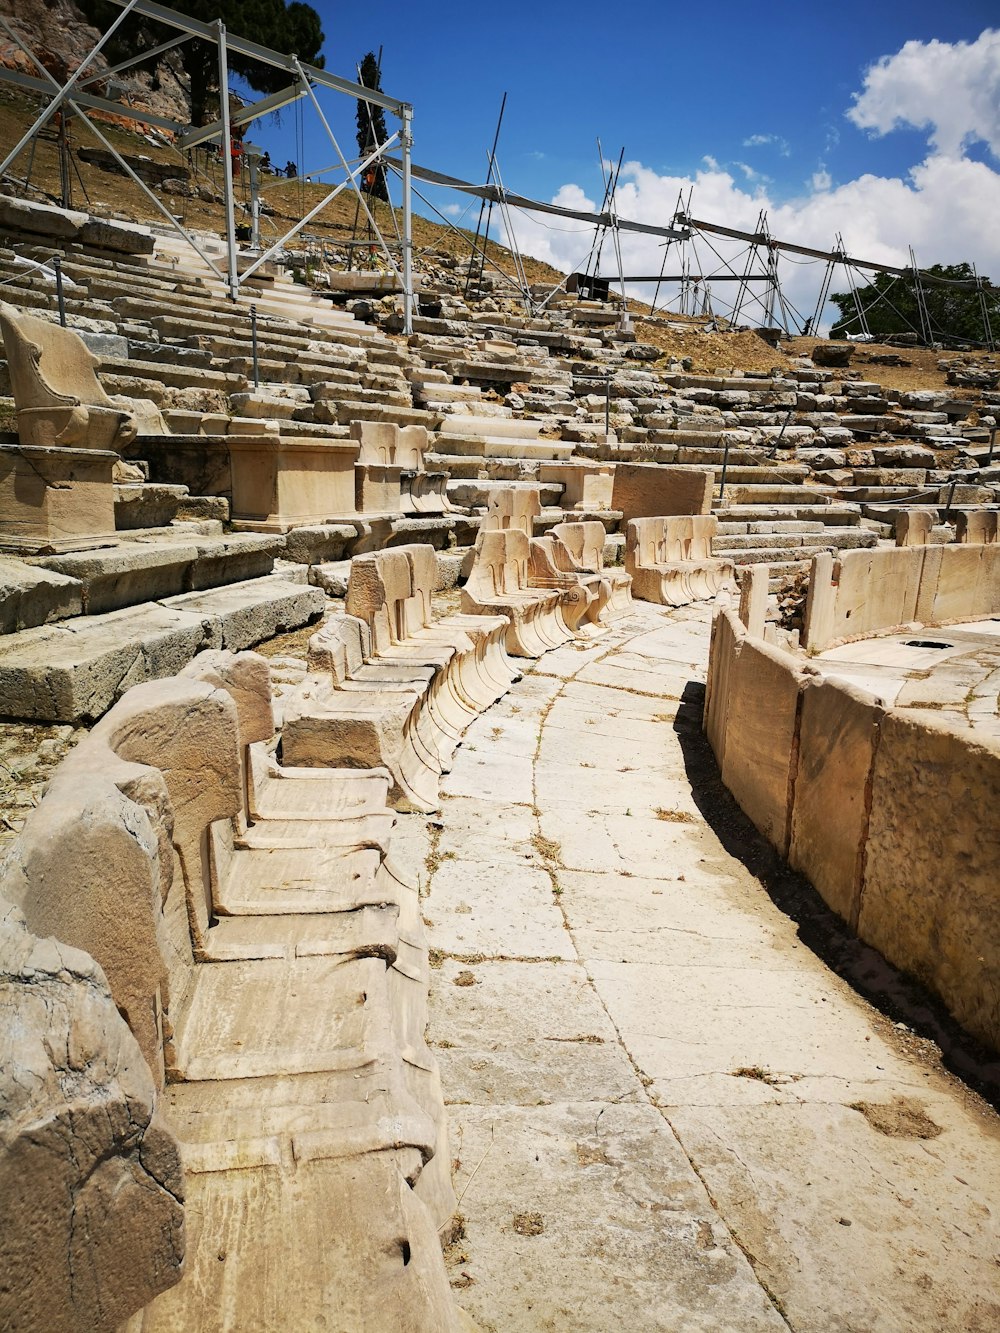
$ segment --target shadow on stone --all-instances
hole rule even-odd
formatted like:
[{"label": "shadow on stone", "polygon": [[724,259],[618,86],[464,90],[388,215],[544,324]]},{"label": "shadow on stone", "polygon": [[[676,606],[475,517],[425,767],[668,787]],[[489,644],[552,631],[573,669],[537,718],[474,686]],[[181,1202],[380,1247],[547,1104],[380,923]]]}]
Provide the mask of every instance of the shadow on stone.
[{"label": "shadow on stone", "polygon": [[[722,844],[758,880],[774,904],[797,924],[798,938],[831,969],[892,1023],[904,1025],[911,1037],[939,1048],[942,1065],[991,1104],[1000,1110],[1000,1058],[964,1031],[951,1015],[919,982],[891,965],[874,949],[857,938],[825,903],[807,878],[792,870],[746,816],[722,782],[718,766],[702,726],[705,687],[692,680],[685,687],[674,725],[695,804]],[[925,1050],[920,1053],[933,1058],[936,1053]]]}]

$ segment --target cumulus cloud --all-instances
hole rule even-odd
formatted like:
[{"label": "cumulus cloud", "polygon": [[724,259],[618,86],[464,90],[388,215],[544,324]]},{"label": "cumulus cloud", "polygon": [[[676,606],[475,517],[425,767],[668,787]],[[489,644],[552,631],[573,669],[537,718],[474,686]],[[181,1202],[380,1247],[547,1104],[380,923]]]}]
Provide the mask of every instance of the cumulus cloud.
[{"label": "cumulus cloud", "polygon": [[[889,264],[908,265],[911,244],[920,264],[975,261],[980,273],[1000,281],[1000,231],[985,223],[1000,215],[1000,174],[981,162],[933,155],[903,178],[866,175],[833,188],[823,172],[810,195],[779,203],[764,186],[753,190],[718,166],[706,167],[692,178],[660,175],[636,161],[623,165],[616,204],[621,217],[669,227],[678,204],[693,187],[693,216],[753,232],[763,211],[772,235],[806,246],[831,250],[839,233],[850,255]],[[515,238],[520,249],[567,273],[581,267],[593,239],[593,228],[570,220],[542,219],[514,212]],[[780,267],[785,292],[802,314],[812,313],[824,266],[782,257]],[[660,272],[664,254],[660,238],[620,232],[624,272],[636,275]],[[741,271],[747,246],[711,236],[698,237],[687,257],[706,274],[724,271],[720,255]],[[565,185],[555,200],[582,211],[596,206],[577,185]],[[712,293],[716,309],[722,312],[735,284],[718,284]],[[611,241],[604,245],[602,270],[606,275],[617,270]],[[679,272],[680,252],[672,246],[667,259],[667,271]],[[847,275],[837,269],[833,290],[843,290]],[[635,295],[649,301],[651,288],[635,288]],[[753,318],[752,308],[742,317]]]},{"label": "cumulus cloud", "polygon": [[973,42],[909,41],[894,55],[884,57],[866,71],[863,85],[847,115],[856,126],[882,136],[903,125],[929,130],[931,143],[938,153],[956,157],[971,143],[982,142],[1000,160],[1000,30],[986,30]]}]

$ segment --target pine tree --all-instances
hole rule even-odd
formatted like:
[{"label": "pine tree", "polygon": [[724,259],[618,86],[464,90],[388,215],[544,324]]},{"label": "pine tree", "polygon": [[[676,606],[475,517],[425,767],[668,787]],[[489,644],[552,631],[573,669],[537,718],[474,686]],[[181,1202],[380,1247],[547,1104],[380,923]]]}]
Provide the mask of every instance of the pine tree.
[{"label": "pine tree", "polygon": [[[869,329],[876,339],[910,332],[923,333],[913,277],[878,273],[868,285],[857,287],[857,301],[865,312]],[[933,283],[922,283],[922,290],[933,336],[936,341],[983,343],[986,338],[980,292],[973,286],[944,286]],[[854,293],[831,294],[831,300],[840,309],[840,317],[831,328],[830,336],[837,339],[861,330]],[[925,272],[951,282],[972,282],[976,276],[968,262],[952,265],[933,265]],[[1000,331],[1000,292],[987,285],[984,296],[994,338]]]},{"label": "pine tree", "polygon": [[[356,119],[359,155],[363,159],[388,139],[384,110],[381,106],[358,99]],[[365,173],[363,188],[373,197],[387,202],[389,198],[385,170],[381,163],[376,161]],[[360,84],[366,88],[381,91],[381,80],[379,62],[373,52],[367,52],[360,66]]]},{"label": "pine tree", "polygon": [[[172,8],[208,24],[220,18],[229,31],[285,54],[294,54],[304,61],[322,69],[324,61],[320,53],[324,38],[319,14],[308,3],[281,0],[174,0]],[[191,124],[197,126],[209,121],[219,114],[218,58],[215,44],[191,38],[167,58],[179,57],[190,85]],[[128,59],[174,35],[153,20],[140,16],[129,16],[104,51],[112,63]],[[229,51],[229,67],[257,91],[265,94],[279,91],[289,83],[288,72],[242,58]],[[90,22],[103,31],[122,13],[119,7],[103,0],[79,0],[81,9]]]}]

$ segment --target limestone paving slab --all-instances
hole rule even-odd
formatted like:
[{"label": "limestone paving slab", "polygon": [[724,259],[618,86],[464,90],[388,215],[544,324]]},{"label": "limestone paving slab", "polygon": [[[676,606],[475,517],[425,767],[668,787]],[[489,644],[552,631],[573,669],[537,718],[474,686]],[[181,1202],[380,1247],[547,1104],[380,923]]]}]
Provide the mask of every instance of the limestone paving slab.
[{"label": "limestone paving slab", "polygon": [[438,857],[460,857],[467,865],[481,859],[493,863],[498,854],[507,851],[505,863],[509,868],[511,844],[522,847],[525,860],[531,860],[531,839],[536,827],[532,804],[503,803],[456,795],[449,798],[443,805],[437,847]]},{"label": "limestone paving slab", "polygon": [[572,924],[572,936],[578,950],[587,960],[596,981],[598,964],[623,962],[679,968],[720,967],[736,969],[751,963],[795,967],[793,959],[774,957],[775,933],[760,921],[756,927],[739,925],[725,911],[727,896],[716,875],[688,873],[654,879],[588,872],[559,871],[563,907]]},{"label": "limestone paving slab", "polygon": [[697,827],[631,814],[588,813],[586,820],[581,820],[579,813],[560,807],[542,811],[539,820],[543,836],[557,843],[561,849],[560,863],[567,869],[612,872],[655,878],[660,870],[689,865],[698,849],[699,831]]},{"label": "limestone paving slab", "polygon": [[535,775],[536,800],[539,806],[547,809],[564,808],[598,814],[663,818],[671,822],[693,822],[696,816],[696,808],[689,792],[678,791],[683,773],[663,765],[645,766],[632,755],[633,763],[620,763],[611,769],[590,759],[576,765],[550,762],[545,757],[538,762]]},{"label": "limestone paving slab", "polygon": [[459,1300],[483,1332],[544,1329],[602,1333],[617,1327],[654,1330],[777,1330],[785,1327],[714,1211],[668,1126],[649,1105],[617,1105],[587,1101],[547,1107],[453,1107],[450,1115],[453,1155],[458,1161],[456,1184],[465,1221],[465,1261],[458,1265]]},{"label": "limestone paving slab", "polygon": [[[538,1105],[565,1100],[634,1101],[640,1092],[633,1070],[618,1042],[615,1030],[579,962],[487,961],[475,964],[446,958],[439,969],[433,969],[428,1040],[439,1060],[446,1102],[488,1105]],[[577,1058],[580,1048],[587,1048],[587,1061]],[[430,931],[431,944],[436,938],[433,925]]]},{"label": "limestone paving slab", "polygon": [[1000,1320],[1000,1297],[995,1274],[983,1260],[996,1243],[996,1137],[991,1133],[993,1166],[984,1168],[979,1135],[948,1122],[937,1105],[885,1088],[870,1100],[888,1113],[883,1133],[861,1112],[837,1103],[674,1109],[668,1113],[691,1158],[721,1209],[731,1218],[760,1275],[780,1303],[790,1326],[805,1333],[866,1329],[876,1333],[899,1333],[915,1329],[987,1330]]},{"label": "limestone paving slab", "polygon": [[576,957],[561,913],[553,898],[549,874],[526,863],[515,879],[511,877],[508,865],[456,859],[445,861],[434,875],[432,893],[424,899],[424,913],[436,922],[435,946],[456,956],[477,955],[572,959]]},{"label": "limestone paving slab", "polygon": [[482,737],[481,732],[477,739],[467,739],[461,751],[465,762],[456,766],[441,782],[441,796],[461,796],[509,801],[518,804],[527,804],[533,801],[533,761],[530,755],[513,756],[497,748],[490,748],[490,737]]},{"label": "limestone paving slab", "polygon": [[[641,608],[585,654],[564,647],[543,657],[499,706],[477,720],[458,754],[437,829],[423,908],[439,965],[432,968],[430,1039],[442,1066],[465,1237],[449,1256],[458,1299],[484,1330],[683,1329],[791,1328],[846,1333],[995,1328],[998,1316],[995,1200],[1000,1192],[1000,1132],[996,1116],[934,1066],[895,1041],[893,1029],[817,958],[746,867],[727,852],[700,812],[688,779],[677,700],[705,677],[711,607]],[[557,903],[575,952],[563,962],[540,961],[522,927]],[[505,957],[460,956],[454,946],[480,911],[491,932],[507,908],[512,928]],[[490,731],[514,711],[537,728],[536,758],[530,761],[522,729],[481,761]],[[476,791],[477,769],[490,783]],[[636,801],[621,808],[634,783]]]}]

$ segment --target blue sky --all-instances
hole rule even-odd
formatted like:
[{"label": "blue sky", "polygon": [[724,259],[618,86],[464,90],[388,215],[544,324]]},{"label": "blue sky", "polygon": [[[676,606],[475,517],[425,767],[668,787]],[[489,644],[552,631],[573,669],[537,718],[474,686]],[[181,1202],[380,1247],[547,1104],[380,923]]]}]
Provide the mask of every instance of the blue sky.
[{"label": "blue sky", "polygon": [[[467,179],[482,180],[503,92],[509,94],[498,155],[506,187],[538,198],[600,201],[602,190],[596,143],[599,135],[607,158],[627,150],[620,211],[660,221],[682,188],[694,184],[694,212],[737,226],[752,225],[761,206],[796,239],[825,246],[841,228],[851,249],[878,259],[918,244],[920,263],[969,257],[1000,280],[1000,244],[996,222],[1000,200],[1000,36],[993,42],[986,30],[1000,27],[999,4],[845,1],[833,6],[804,3],[681,5],[640,0],[616,8],[588,0],[479,7],[450,0],[430,6],[392,2],[363,5],[321,4],[327,69],[349,77],[365,51],[383,46],[383,87],[414,105],[415,161]],[[568,268],[580,241],[526,219],[516,224],[521,247]],[[286,112],[282,131],[262,127],[256,134],[276,158],[296,157],[294,113]],[[353,147],[353,104],[330,95],[329,104],[346,152]],[[331,157],[308,109],[302,121],[309,166]],[[631,263],[656,262],[656,254],[633,250]],[[427,191],[440,208],[449,196]]]},{"label": "blue sky", "polygon": [[[911,129],[873,140],[844,119],[866,67],[911,40],[969,41],[1000,20],[997,2],[953,4],[842,1],[835,6],[777,3],[765,8],[724,0],[709,7],[634,0],[610,23],[607,3],[509,0],[504,5],[484,7],[444,0],[431,6],[415,3],[317,4],[323,22],[327,68],[346,77],[367,50],[383,47],[383,87],[414,105],[417,161],[472,179],[483,174],[502,95],[508,94],[500,151],[505,183],[524,193],[551,195],[568,178],[585,185],[599,182],[595,139],[617,158],[619,150],[661,173],[690,174],[707,154],[721,163],[744,161],[770,175],[784,198],[803,191],[822,161],[837,182],[868,172],[900,174],[919,154],[922,136]],[[744,141],[754,135],[772,135],[780,142],[746,150]]]}]

